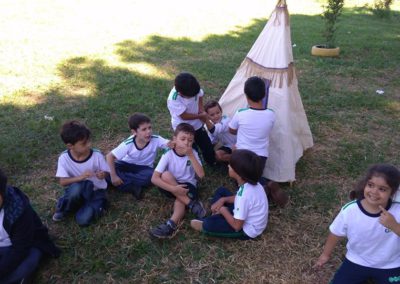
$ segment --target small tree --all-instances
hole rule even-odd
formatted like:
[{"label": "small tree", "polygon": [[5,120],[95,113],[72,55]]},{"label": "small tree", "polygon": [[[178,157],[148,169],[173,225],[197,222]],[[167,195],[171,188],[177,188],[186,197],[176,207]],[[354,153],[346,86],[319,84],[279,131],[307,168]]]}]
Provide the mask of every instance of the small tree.
[{"label": "small tree", "polygon": [[388,18],[390,15],[390,7],[393,2],[393,0],[375,0],[374,3],[372,10],[372,12],[376,15],[381,18]]},{"label": "small tree", "polygon": [[336,47],[335,44],[335,40],[337,28],[337,24],[338,18],[341,14],[343,8],[344,2],[344,0],[328,0],[328,4],[323,6],[323,12],[321,16],[325,21],[325,31],[323,32],[323,36],[324,36],[326,40],[325,44],[327,48],[332,48]]}]

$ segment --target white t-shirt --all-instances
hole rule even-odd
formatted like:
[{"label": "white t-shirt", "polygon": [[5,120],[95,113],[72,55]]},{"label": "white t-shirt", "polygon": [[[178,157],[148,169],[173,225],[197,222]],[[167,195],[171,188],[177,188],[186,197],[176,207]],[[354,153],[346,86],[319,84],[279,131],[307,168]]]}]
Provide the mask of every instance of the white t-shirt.
[{"label": "white t-shirt", "polygon": [[[386,269],[400,267],[400,237],[382,225],[379,221],[380,214],[370,214],[363,208],[360,201],[355,200],[344,205],[341,210],[329,228],[332,234],[341,237],[347,237],[348,241],[346,246],[347,248],[346,258],[352,262],[362,266],[373,268]],[[394,216],[397,222],[400,222],[400,204],[394,201],[387,210]]]},{"label": "white t-shirt", "polygon": [[[86,171],[90,171],[94,173],[99,170],[107,172],[110,172],[108,165],[103,155],[99,150],[95,149],[91,149],[91,152],[87,159],[83,161],[76,161],[72,156],[68,150],[64,151],[59,157],[58,162],[56,177],[61,178],[65,178],[76,177],[82,175]],[[99,189],[107,189],[107,183],[104,179],[100,180],[94,175],[87,179],[92,181],[94,185],[94,190]]]},{"label": "white t-shirt", "polygon": [[[194,169],[188,156],[180,156],[175,152],[176,151],[172,149],[164,153],[161,158],[155,170],[156,172],[161,173],[165,171],[169,171],[175,178],[178,183],[183,183],[187,182],[193,184],[195,187],[197,184],[197,182]],[[193,148],[193,152],[196,159],[201,165],[201,162],[197,153]]]},{"label": "white t-shirt", "polygon": [[236,135],[231,134],[229,131],[229,124],[230,120],[227,116],[223,115],[221,121],[217,123],[214,125],[215,129],[213,133],[209,132],[209,136],[212,143],[214,144],[218,142],[220,142],[223,146],[231,148],[236,144]]},{"label": "white t-shirt", "polygon": [[181,96],[177,92],[174,87],[170,92],[167,102],[167,106],[171,115],[171,122],[173,130],[181,123],[187,123],[193,126],[195,130],[200,129],[203,125],[202,121],[198,119],[190,120],[184,120],[180,117],[184,112],[194,114],[198,114],[199,110],[199,97],[203,97],[204,93],[201,88],[199,92],[196,96],[189,98],[185,98]]},{"label": "white t-shirt", "polygon": [[0,247],[8,247],[12,245],[11,241],[7,232],[4,228],[3,226],[4,218],[4,210],[3,207],[0,211]]},{"label": "white t-shirt", "polygon": [[234,218],[240,220],[244,220],[243,230],[249,237],[254,238],[261,234],[265,229],[267,225],[268,219],[268,209],[269,209],[267,196],[263,187],[258,183],[254,185],[247,183],[243,184],[245,185],[240,186],[235,197],[234,206]]},{"label": "white t-shirt", "polygon": [[152,167],[157,154],[157,149],[166,149],[167,147],[168,140],[167,140],[160,136],[153,135],[148,143],[141,149],[137,147],[134,134],[121,143],[121,144],[112,150],[112,154],[116,157],[117,160],[123,161],[131,164],[142,165]]},{"label": "white t-shirt", "polygon": [[229,127],[232,129],[238,130],[237,135],[237,141],[236,145],[237,149],[248,149],[260,156],[267,157],[269,156],[268,150],[269,146],[269,136],[275,122],[275,113],[270,109],[259,110],[250,108],[244,108],[237,111],[230,122]]}]

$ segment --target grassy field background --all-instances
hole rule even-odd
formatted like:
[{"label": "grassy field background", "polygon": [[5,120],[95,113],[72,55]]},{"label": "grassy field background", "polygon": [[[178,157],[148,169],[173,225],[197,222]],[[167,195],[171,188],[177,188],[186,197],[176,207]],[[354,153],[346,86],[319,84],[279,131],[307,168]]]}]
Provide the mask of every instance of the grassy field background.
[{"label": "grassy field background", "polygon": [[[147,191],[145,200],[137,202],[130,196],[110,191],[111,208],[103,218],[89,228],[79,228],[72,219],[56,225],[51,220],[55,203],[62,190],[54,177],[57,158],[64,147],[57,133],[61,124],[66,119],[78,119],[86,122],[94,134],[93,144],[106,154],[130,133],[126,120],[135,111],[145,112],[152,118],[154,131],[168,138],[171,134],[166,99],[176,74],[184,70],[196,75],[209,98],[219,98],[265,24],[276,2],[256,0],[234,3],[225,0],[190,3],[176,0],[158,3],[146,1],[7,1],[2,2],[0,17],[0,165],[10,176],[10,182],[26,191],[63,252],[61,258],[43,263],[35,278],[36,282],[64,283],[123,282],[180,282],[211,283],[216,282],[327,283],[346,252],[343,244],[336,249],[332,260],[322,271],[314,271],[311,267],[321,251],[329,224],[341,206],[348,201],[347,194],[355,182],[371,163],[388,162],[400,166],[400,80],[400,29],[400,5],[398,0],[389,19],[376,18],[365,5],[369,1],[347,1],[336,40],[342,49],[340,58],[326,59],[311,57],[310,50],[312,45],[321,43],[322,22],[319,16],[321,1],[287,1],[291,19],[293,49],[300,90],[316,145],[299,161],[294,186],[283,185],[291,197],[291,204],[284,210],[271,206],[268,228],[258,241],[244,242],[207,238],[193,232],[186,220],[175,239],[162,242],[150,240],[147,229],[168,217],[172,206],[153,187]],[[200,183],[202,199],[208,198],[216,187],[223,184],[234,189],[226,174],[206,169],[206,179]],[[382,96],[375,93],[378,89],[386,91]]]}]

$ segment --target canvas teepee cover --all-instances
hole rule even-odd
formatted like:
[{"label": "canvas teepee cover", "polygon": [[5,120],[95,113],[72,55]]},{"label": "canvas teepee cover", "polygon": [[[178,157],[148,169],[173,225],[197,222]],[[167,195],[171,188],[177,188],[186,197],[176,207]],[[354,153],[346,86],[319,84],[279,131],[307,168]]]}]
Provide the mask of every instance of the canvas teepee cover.
[{"label": "canvas teepee cover", "polygon": [[289,17],[285,1],[280,0],[266,25],[239,68],[219,101],[225,114],[232,117],[237,110],[247,106],[244,90],[244,83],[248,77],[257,76],[271,80],[270,90],[269,88],[268,108],[273,109],[276,115],[276,121],[270,137],[269,155],[263,175],[271,180],[279,182],[289,182],[295,180],[295,164],[303,154],[304,150],[313,146],[313,141],[311,132],[299,93],[297,80],[293,64],[293,58],[290,31]]}]

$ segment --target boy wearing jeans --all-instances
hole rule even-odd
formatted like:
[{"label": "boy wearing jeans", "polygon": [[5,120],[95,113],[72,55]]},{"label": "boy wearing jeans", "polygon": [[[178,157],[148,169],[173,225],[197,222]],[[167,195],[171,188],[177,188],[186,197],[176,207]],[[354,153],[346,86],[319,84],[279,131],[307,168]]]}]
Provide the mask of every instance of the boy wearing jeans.
[{"label": "boy wearing jeans", "polygon": [[109,171],[109,168],[102,153],[99,150],[91,148],[90,137],[90,130],[82,123],[78,121],[69,121],[63,124],[61,131],[61,137],[67,148],[59,157],[56,175],[60,180],[60,185],[65,187],[65,194],[57,201],[56,211],[53,217],[54,222],[63,220],[68,213],[76,212],[75,218],[77,223],[81,226],[88,226],[92,221],[101,216],[107,203],[106,194],[107,185],[105,178]]},{"label": "boy wearing jeans", "polygon": [[154,170],[153,165],[158,149],[166,149],[169,141],[159,136],[152,134],[152,127],[150,118],[141,113],[134,113],[129,119],[129,125],[132,135],[125,140],[117,147],[107,154],[106,159],[110,169],[110,182],[119,190],[132,193],[137,200],[143,198],[143,187],[151,184],[151,179]]}]

